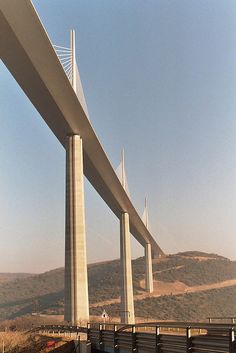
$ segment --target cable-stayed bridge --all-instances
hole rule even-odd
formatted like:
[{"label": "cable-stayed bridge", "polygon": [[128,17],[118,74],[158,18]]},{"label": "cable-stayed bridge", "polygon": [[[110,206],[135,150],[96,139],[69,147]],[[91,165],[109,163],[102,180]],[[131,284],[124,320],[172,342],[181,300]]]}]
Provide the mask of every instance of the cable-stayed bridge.
[{"label": "cable-stayed bridge", "polygon": [[84,195],[83,176],[85,175],[90,182],[120,221],[121,285],[121,321],[127,323],[134,323],[134,314],[130,238],[130,232],[145,249],[146,265],[146,287],[148,291],[152,291],[152,262],[151,258],[161,256],[163,252],[148,229],[147,225],[140,217],[127,193],[124,163],[122,165],[123,178],[119,179],[99,141],[89,120],[88,111],[83,91],[75,56],[75,33],[71,31],[71,43],[70,48],[53,46],[30,0],[0,0],[0,57],[17,82],[55,135],[66,150],[66,206],[65,263],[65,319],[75,324],[82,320],[88,321],[89,317],[89,308],[87,274],[86,242],[84,208]]}]

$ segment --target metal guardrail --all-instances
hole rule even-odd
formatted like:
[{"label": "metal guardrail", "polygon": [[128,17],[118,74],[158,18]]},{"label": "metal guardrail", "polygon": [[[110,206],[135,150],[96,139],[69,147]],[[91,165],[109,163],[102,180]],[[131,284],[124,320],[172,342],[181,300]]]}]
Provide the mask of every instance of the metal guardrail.
[{"label": "metal guardrail", "polygon": [[223,322],[229,322],[233,324],[235,324],[236,322],[236,316],[231,316],[229,317],[210,317],[206,318],[209,320],[209,323],[213,323],[214,321]]},{"label": "metal guardrail", "polygon": [[96,351],[111,353],[203,353],[236,353],[236,346],[235,335],[236,325],[223,324],[191,323],[155,323],[131,325],[124,326],[119,324],[115,325],[107,324],[88,324],[87,327],[71,326],[58,326],[48,325],[37,327],[41,332],[56,333],[61,333],[65,332],[72,333],[87,333],[87,339],[91,344],[92,349]]}]

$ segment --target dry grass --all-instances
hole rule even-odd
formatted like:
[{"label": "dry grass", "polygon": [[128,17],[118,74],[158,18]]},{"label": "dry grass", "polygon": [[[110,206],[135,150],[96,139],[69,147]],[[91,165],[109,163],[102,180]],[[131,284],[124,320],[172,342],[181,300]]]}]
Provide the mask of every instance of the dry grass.
[{"label": "dry grass", "polygon": [[0,333],[0,337],[1,347],[4,343],[6,353],[7,352],[13,352],[18,350],[22,348],[26,348],[28,345],[29,340],[30,336],[29,334],[21,332],[2,332]]},{"label": "dry grass", "polygon": [[65,344],[61,338],[40,336],[40,335],[22,331],[16,332],[0,332],[0,352],[2,349],[3,341],[4,343],[5,352],[10,353],[45,353],[55,349],[53,348],[46,348],[47,342],[52,339],[56,342],[56,346],[57,348]]}]

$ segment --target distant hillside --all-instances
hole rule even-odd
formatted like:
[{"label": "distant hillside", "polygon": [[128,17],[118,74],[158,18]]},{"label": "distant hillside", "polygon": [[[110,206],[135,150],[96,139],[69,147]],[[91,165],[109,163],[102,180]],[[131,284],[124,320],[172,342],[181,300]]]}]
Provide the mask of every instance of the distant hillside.
[{"label": "distant hillside", "polygon": [[[141,300],[135,301],[135,315],[150,320],[165,320],[188,321],[200,321],[205,320],[209,317],[228,317],[235,316],[236,312],[236,284],[235,286],[201,292],[180,294],[175,296],[171,295],[160,296],[155,298],[151,297]],[[106,310],[110,316],[115,317],[119,311],[119,304],[113,304],[106,306],[92,308],[91,313],[93,315],[101,315],[102,310]]]},{"label": "distant hillside", "polygon": [[[218,255],[199,252],[187,252],[167,256],[153,261],[154,286],[154,292],[151,297],[144,291],[144,274],[145,266],[143,257],[132,261],[136,315],[145,317],[150,316],[159,319],[184,319],[188,320],[205,317],[209,315],[236,315],[235,301],[236,287],[236,263]],[[9,281],[0,282],[0,319],[12,318],[36,311],[44,313],[63,313],[64,279],[64,269],[57,269],[38,275],[31,275],[25,274]],[[119,282],[119,259],[102,263],[93,264],[88,266],[89,289],[89,295],[91,307],[91,313],[100,315],[104,307],[113,316],[119,314],[119,295],[120,291]]]},{"label": "distant hillside", "polygon": [[228,259],[224,257],[213,253],[206,253],[198,251],[187,251],[185,252],[180,252],[175,255],[177,255],[187,257],[203,258],[207,258],[224,259]]},{"label": "distant hillside", "polygon": [[58,310],[58,308],[63,306],[63,299],[64,292],[63,288],[64,284],[64,269],[57,269],[38,275],[34,275],[27,278],[17,279],[16,280],[4,283],[0,283],[0,319],[12,318],[39,310]]},{"label": "distant hillside", "polygon": [[0,273],[0,283],[12,281],[18,279],[26,278],[32,276],[32,274],[28,273]]}]

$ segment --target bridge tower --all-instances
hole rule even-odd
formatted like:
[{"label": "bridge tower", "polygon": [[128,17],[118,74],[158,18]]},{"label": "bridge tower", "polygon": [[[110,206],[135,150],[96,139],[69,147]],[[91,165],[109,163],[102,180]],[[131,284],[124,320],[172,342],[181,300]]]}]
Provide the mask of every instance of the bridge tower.
[{"label": "bridge tower", "polygon": [[[84,198],[83,151],[83,141],[79,135],[72,135],[67,137],[66,156],[66,223],[65,246],[65,320],[75,325],[79,324],[82,321],[89,321],[89,310],[88,291],[87,268],[86,242],[85,223]],[[75,47],[75,33],[71,30],[71,61],[72,71],[71,80],[73,89],[76,91],[76,70]]]},{"label": "bridge tower", "polygon": [[[144,250],[145,254],[145,287],[147,292],[152,293],[153,291],[153,280],[152,261],[152,257],[151,244],[146,242]],[[147,198],[145,198],[144,218],[144,223],[147,229],[149,229],[149,225],[148,210]]]},{"label": "bridge tower", "polygon": [[[125,212],[121,214],[120,223],[120,252],[121,274],[121,296],[120,317],[122,323],[131,324],[135,323],[134,309],[133,288],[132,273],[131,252],[130,237],[129,214]],[[122,150],[121,181],[123,188],[127,191],[125,172],[124,154],[124,150]]]}]

